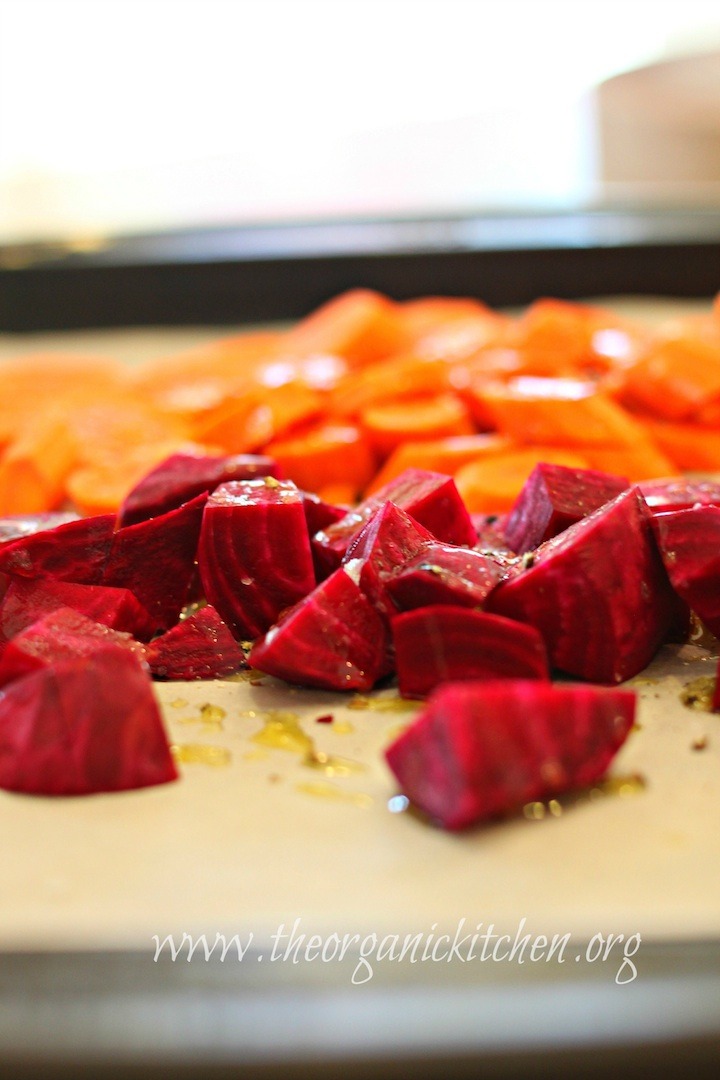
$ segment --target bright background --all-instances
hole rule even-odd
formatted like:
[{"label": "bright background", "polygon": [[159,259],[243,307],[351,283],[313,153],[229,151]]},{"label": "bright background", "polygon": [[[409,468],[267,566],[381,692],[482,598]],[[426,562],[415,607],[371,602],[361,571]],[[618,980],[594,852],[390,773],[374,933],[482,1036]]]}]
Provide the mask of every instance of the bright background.
[{"label": "bright background", "polygon": [[592,87],[615,73],[670,55],[720,44],[720,5],[698,0],[344,0],[0,0],[0,243],[85,234],[343,215],[439,212],[578,204],[592,196],[598,175]]}]

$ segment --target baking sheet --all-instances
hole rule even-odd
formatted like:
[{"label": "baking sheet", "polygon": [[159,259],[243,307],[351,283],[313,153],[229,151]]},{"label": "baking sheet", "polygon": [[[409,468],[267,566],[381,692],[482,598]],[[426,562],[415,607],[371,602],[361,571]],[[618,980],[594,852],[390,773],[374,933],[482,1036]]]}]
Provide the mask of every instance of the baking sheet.
[{"label": "baking sheet", "polygon": [[[10,972],[5,1006],[25,979],[33,1011],[42,985],[61,1032],[64,984],[51,966],[54,958],[94,956],[106,981],[95,997],[107,1008],[114,969],[111,957],[139,956],[146,976],[159,954],[165,973],[189,982],[170,956],[174,944],[181,959],[196,942],[195,962],[213,942],[246,949],[264,980],[249,986],[243,1007],[256,1007],[263,993],[270,1012],[311,1007],[304,988],[289,1000],[273,997],[298,976],[294,956],[331,998],[358,973],[371,985],[393,965],[392,940],[418,939],[427,957],[405,973],[397,990],[403,1003],[419,983],[432,995],[427,1008],[447,1023],[447,1046],[459,1050],[479,1027],[467,1011],[450,1024],[447,1006],[458,990],[467,1003],[470,987],[501,982],[514,994],[505,1004],[526,1022],[524,993],[542,967],[542,938],[569,938],[567,961],[579,956],[597,986],[614,991],[623,975],[639,986],[660,947],[671,950],[682,985],[667,987],[670,995],[688,991],[696,974],[698,1001],[716,1000],[719,980],[700,972],[703,957],[717,957],[720,927],[720,717],[682,703],[683,689],[716,673],[717,642],[666,648],[634,684],[640,698],[638,725],[614,762],[609,788],[552,806],[531,806],[511,820],[450,836],[398,803],[396,785],[383,759],[384,748],[420,706],[401,707],[392,688],[359,699],[287,687],[270,678],[156,685],[172,742],[184,757],[179,782],[143,791],[78,799],[41,799],[0,792],[0,947]],[[43,335],[42,346],[139,358],[162,355],[229,331],[202,327],[194,332],[119,331],[76,338]],[[568,992],[586,1019],[600,1003],[577,979],[580,967],[553,964],[552,980]],[[625,313],[659,321],[708,306],[657,300],[617,303]],[[491,948],[501,935],[516,946],[514,960],[468,966],[457,954]],[[298,726],[307,741],[280,747],[276,710],[284,713],[285,732]],[[179,1010],[168,1030],[181,1047],[193,1040]],[[197,993],[217,990],[224,968],[213,962]],[[299,1054],[305,1038],[293,1027],[292,1036],[276,1038],[277,1047]],[[539,964],[515,962],[523,938],[538,951]],[[605,1020],[621,1031],[623,1008],[612,997]],[[4,1046],[21,1030],[9,1013],[0,1035]],[[422,1026],[406,1031],[406,1052],[422,1046]],[[448,967],[433,942],[459,943]],[[330,955],[340,939],[354,942],[342,964]],[[0,339],[0,355],[18,354],[18,341]],[[720,1018],[704,1014],[705,1029],[720,1033]],[[347,1007],[356,1021],[366,1006],[355,997]],[[39,1032],[25,1017],[28,1046]],[[547,1015],[546,1044],[558,1035]],[[632,942],[635,973],[623,959]],[[26,338],[21,349],[33,352],[41,343]],[[331,1037],[317,1029],[314,1049]],[[637,1023],[634,1036],[644,1039],[648,1029]],[[314,1004],[328,1010],[328,995]],[[41,963],[37,984],[29,975]],[[357,964],[362,946],[368,963]],[[112,1045],[120,1038],[111,1023]]]}]

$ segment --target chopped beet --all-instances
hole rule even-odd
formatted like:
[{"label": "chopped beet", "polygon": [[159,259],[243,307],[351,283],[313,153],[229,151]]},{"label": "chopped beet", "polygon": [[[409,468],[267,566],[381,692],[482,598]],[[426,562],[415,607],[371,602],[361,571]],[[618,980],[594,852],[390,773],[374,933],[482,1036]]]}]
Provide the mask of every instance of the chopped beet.
[{"label": "chopped beet", "polygon": [[204,493],[209,494],[221,484],[234,480],[249,480],[269,475],[280,477],[280,467],[269,457],[248,454],[212,456],[199,453],[179,452],[168,457],[148,473],[127,495],[119,511],[119,526],[134,524],[166,513]]},{"label": "chopped beet", "polygon": [[174,625],[189,598],[194,576],[199,536],[206,496],[203,494],[177,508],[157,517],[118,529],[114,535],[101,583],[108,586],[128,588],[145,607],[158,630],[164,630]]},{"label": "chopped beet", "polygon": [[541,636],[535,628],[501,616],[457,606],[436,605],[398,614],[392,624],[397,678],[401,697],[424,698],[441,682],[502,678],[533,679],[549,679],[547,653]]},{"label": "chopped beet", "polygon": [[651,515],[638,491],[632,488],[544,544],[525,562],[524,567],[504,580],[488,599],[487,610],[532,624],[543,634],[552,668],[598,683],[617,683],[634,676],[646,666],[677,623],[678,603],[666,573],[651,529]]},{"label": "chopped beet", "polygon": [[129,590],[95,585],[85,585],[48,578],[30,579],[17,577],[11,580],[0,605],[0,648],[22,630],[43,616],[61,607],[68,607],[99,623],[130,634],[141,641],[148,641],[155,631],[155,625],[147,611]]},{"label": "chopped beet", "polygon": [[199,570],[207,601],[215,607],[237,638],[252,639],[265,632],[285,609],[289,608],[309,593],[315,587],[315,575],[302,494],[291,481],[273,480],[231,482],[218,488],[208,500],[203,519],[198,552]]},{"label": "chopped beet", "polygon": [[66,660],[38,670],[11,683],[0,697],[0,787],[10,791],[41,795],[80,795],[133,789],[170,782],[178,777],[148,671],[129,651],[108,644],[90,656]]},{"label": "chopped beet", "polygon": [[79,515],[72,512],[42,512],[44,513],[30,514],[8,515],[0,518],[0,546],[14,540],[24,538],[37,532],[44,531],[79,519]]},{"label": "chopped beet", "polygon": [[343,563],[348,573],[382,614],[389,616],[397,611],[387,591],[386,582],[397,566],[403,564],[424,549],[428,541],[432,541],[432,534],[392,502],[387,502],[378,509],[349,544]]},{"label": "chopped beet", "polygon": [[539,463],[532,471],[507,517],[503,530],[506,541],[516,553],[523,554],[536,548],[541,544],[610,501],[630,486],[627,479],[591,469],[577,469],[555,464]]},{"label": "chopped beet", "polygon": [[471,517],[476,534],[476,540],[473,547],[484,554],[499,555],[505,557],[513,557],[516,553],[508,544],[503,532],[505,522],[507,518],[507,514],[483,514],[473,513]]},{"label": "chopped beet", "polygon": [[333,523],[338,521],[348,513],[348,507],[335,505],[327,502],[312,492],[301,491],[308,530],[311,536]]},{"label": "chopped beet", "polygon": [[704,506],[693,509],[683,509],[654,515],[653,523],[664,564],[673,587],[677,593],[699,617],[715,636],[720,636],[720,507]]},{"label": "chopped beet", "polygon": [[324,574],[329,574],[340,565],[350,543],[364,525],[385,502],[392,502],[426,528],[435,538],[447,543],[473,546],[477,538],[470,516],[451,477],[422,469],[409,469],[391,481],[336,522],[313,535],[313,545],[317,562]]},{"label": "chopped beet", "polygon": [[720,505],[720,482],[711,480],[699,480],[682,477],[671,477],[673,478],[642,481],[637,485],[652,512],[659,513],[703,506]]},{"label": "chopped beet", "polygon": [[251,667],[294,684],[336,690],[370,690],[386,671],[387,633],[384,621],[358,586],[341,567],[287,613],[252,648],[248,660]]},{"label": "chopped beet", "polygon": [[117,631],[86,617],[73,609],[60,607],[50,612],[15,635],[5,647],[0,658],[0,687],[35,670],[69,659],[86,658],[110,644],[131,652],[141,660],[145,659],[145,646],[137,641],[128,634]]},{"label": "chopped beet", "polygon": [[151,672],[157,678],[172,680],[190,680],[222,678],[246,666],[245,655],[229,629],[212,605],[207,605],[183,620],[164,634],[154,639],[148,648],[147,657]]},{"label": "chopped beet", "polygon": [[475,550],[432,541],[402,565],[387,579],[386,588],[396,607],[402,611],[434,604],[446,604],[476,607],[483,605],[491,592],[508,574],[511,564],[501,556],[496,557]]},{"label": "chopped beet", "polygon": [[447,683],[433,692],[419,717],[386,751],[387,762],[411,802],[448,830],[459,830],[480,822],[513,813],[528,802],[558,796],[570,790],[588,786],[601,779],[632,728],[636,704],[635,694],[621,689],[511,679],[486,682]]},{"label": "chopped beet", "polygon": [[38,530],[0,546],[0,572],[23,577],[52,577],[60,580],[86,584],[100,584],[115,530],[115,516],[110,514],[67,521],[49,528]]}]

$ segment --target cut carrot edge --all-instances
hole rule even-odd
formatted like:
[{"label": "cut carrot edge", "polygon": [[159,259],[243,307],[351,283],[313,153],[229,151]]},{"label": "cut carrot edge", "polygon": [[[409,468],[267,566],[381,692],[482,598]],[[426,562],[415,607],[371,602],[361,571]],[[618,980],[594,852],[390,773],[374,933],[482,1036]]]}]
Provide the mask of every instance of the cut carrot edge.
[{"label": "cut carrot edge", "polygon": [[[44,353],[0,363],[11,393],[0,406],[0,505],[7,514],[71,505],[85,513],[110,509],[160,449],[191,440],[218,453],[276,453],[286,473],[305,489],[327,492],[345,505],[373,492],[407,468],[426,468],[460,478],[477,512],[500,512],[485,476],[495,475],[495,497],[505,499],[523,462],[530,468],[542,455],[641,479],[683,471],[720,470],[720,291],[704,316],[669,322],[660,327],[634,325],[603,307],[543,297],[516,316],[504,315],[473,298],[428,296],[401,302],[362,287],[336,295],[287,329],[233,333],[199,349],[132,366],[117,360]],[[338,432],[352,431],[344,444]]]}]

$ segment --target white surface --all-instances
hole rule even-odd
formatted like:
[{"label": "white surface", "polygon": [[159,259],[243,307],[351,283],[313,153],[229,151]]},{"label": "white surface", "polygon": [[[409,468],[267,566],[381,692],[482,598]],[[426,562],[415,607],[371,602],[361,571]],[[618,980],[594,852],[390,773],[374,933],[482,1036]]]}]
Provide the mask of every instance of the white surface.
[{"label": "white surface", "polygon": [[[340,695],[289,690],[266,678],[264,687],[233,681],[214,684],[170,684],[159,688],[173,742],[225,748],[232,755],[228,765],[187,764],[180,782],[138,792],[73,799],[44,799],[0,793],[0,834],[3,844],[0,901],[0,948],[126,947],[151,948],[153,935],[253,934],[256,946],[299,918],[303,933],[370,933],[451,932],[462,919],[514,933],[523,920],[532,934],[569,933],[587,941],[597,933],[642,934],[643,940],[720,937],[720,717],[685,708],[677,696],[684,682],[714,672],[715,659],[691,645],[675,660],[666,655],[652,677],[664,671],[662,681],[640,685],[639,725],[615,760],[613,775],[641,774],[647,786],[628,796],[612,794],[566,807],[561,816],[535,821],[522,817],[457,835],[446,834],[409,813],[391,813],[387,804],[398,790],[381,754],[408,713],[348,709]],[[260,746],[252,737],[264,726],[263,711],[279,707],[298,712],[318,751],[348,759],[362,768],[345,776],[328,777],[304,764],[301,752]],[[199,710],[207,701],[226,710],[221,727],[203,721]],[[328,787],[337,797],[309,793],[307,784]],[[335,724],[317,723],[316,716],[332,712]],[[707,736],[707,749],[692,749],[697,737]],[[336,730],[345,721],[353,731]]]}]

